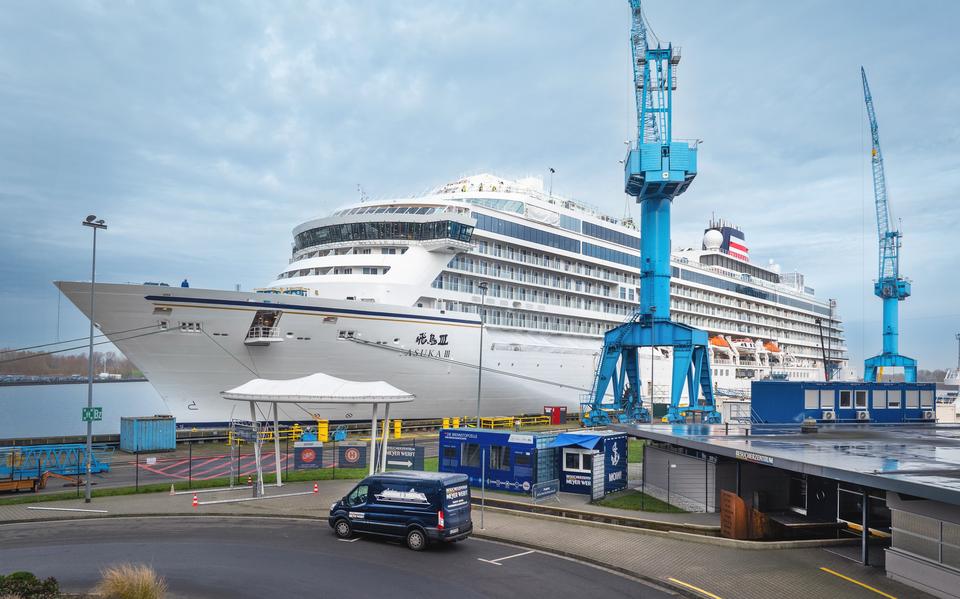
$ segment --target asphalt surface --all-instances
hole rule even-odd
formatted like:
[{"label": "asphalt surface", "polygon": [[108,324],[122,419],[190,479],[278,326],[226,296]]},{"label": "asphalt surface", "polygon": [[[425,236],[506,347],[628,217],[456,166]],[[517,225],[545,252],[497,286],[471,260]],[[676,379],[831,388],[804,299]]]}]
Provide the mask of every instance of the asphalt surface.
[{"label": "asphalt surface", "polygon": [[658,599],[677,596],[645,583],[581,563],[519,547],[472,538],[456,544],[430,546],[425,552],[413,552],[402,545],[377,539],[337,540],[325,521],[206,517],[202,518],[124,518],[8,525],[0,526],[0,574],[27,569],[42,577],[55,576],[67,592],[88,592],[96,583],[101,567],[121,563],[147,563],[166,579],[173,597],[258,598],[294,593],[317,597],[414,597],[418,599],[459,597],[624,597]]}]

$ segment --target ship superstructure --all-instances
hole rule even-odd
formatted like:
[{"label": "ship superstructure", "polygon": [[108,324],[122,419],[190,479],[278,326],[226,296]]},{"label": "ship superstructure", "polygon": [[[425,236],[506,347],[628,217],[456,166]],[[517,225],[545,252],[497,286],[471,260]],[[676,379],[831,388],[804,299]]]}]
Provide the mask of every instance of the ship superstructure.
[{"label": "ship superstructure", "polygon": [[[630,318],[639,298],[639,234],[630,219],[614,219],[581,202],[547,193],[538,178],[512,180],[484,173],[463,178],[416,197],[361,201],[295,227],[290,261],[271,284],[256,292],[212,291],[193,288],[97,284],[97,321],[105,333],[149,378],[181,422],[226,422],[232,406],[217,394],[254,377],[291,378],[319,372],[354,380],[384,380],[418,396],[398,417],[430,417],[474,413],[481,313],[484,326],[482,410],[487,414],[539,413],[544,405],[566,404],[574,411],[590,389],[604,332]],[[677,321],[709,331],[712,375],[719,396],[744,395],[751,380],[766,378],[823,380],[825,371],[839,370],[847,360],[842,328],[832,302],[817,299],[801,275],[750,262],[744,234],[726,223],[711,222],[699,247],[675,248],[671,263],[671,311]],[[670,348],[654,348],[641,355],[641,374],[657,403],[669,397]],[[352,419],[352,410],[304,406],[302,412],[286,414],[287,419],[302,419],[307,412],[335,419]],[[88,283],[58,284],[81,310],[86,310]],[[158,335],[112,334],[153,324]]]}]

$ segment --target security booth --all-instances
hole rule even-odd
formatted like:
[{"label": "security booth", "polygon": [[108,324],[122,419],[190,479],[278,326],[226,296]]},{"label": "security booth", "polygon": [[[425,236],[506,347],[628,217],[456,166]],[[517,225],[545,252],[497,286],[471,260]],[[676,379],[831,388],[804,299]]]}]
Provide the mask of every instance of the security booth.
[{"label": "security booth", "polygon": [[537,439],[545,435],[471,428],[448,428],[440,430],[438,470],[442,472],[454,472],[468,475],[471,486],[481,486],[481,479],[485,478],[485,486],[491,489],[524,493],[529,493],[537,481],[538,468],[537,451],[538,442],[550,441],[555,434],[549,434],[549,439]]},{"label": "security booth", "polygon": [[627,435],[621,432],[607,431],[584,430],[559,434],[549,446],[561,452],[560,465],[560,490],[566,492],[588,494],[596,499],[627,487]]},{"label": "security booth", "polygon": [[888,383],[839,381],[821,382],[765,381],[753,381],[751,406],[755,421],[761,423],[799,423],[807,419],[823,422],[899,423],[934,423],[936,419],[935,397],[936,385],[932,383]]}]

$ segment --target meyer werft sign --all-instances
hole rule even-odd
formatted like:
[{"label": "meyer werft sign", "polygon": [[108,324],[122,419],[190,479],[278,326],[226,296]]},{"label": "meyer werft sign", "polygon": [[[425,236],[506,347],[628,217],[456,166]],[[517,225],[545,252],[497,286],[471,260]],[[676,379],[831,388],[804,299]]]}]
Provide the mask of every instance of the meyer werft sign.
[{"label": "meyer werft sign", "polygon": [[751,452],[740,450],[736,450],[735,454],[735,458],[763,464],[770,465],[774,465],[774,458]]},{"label": "meyer werft sign", "polygon": [[424,470],[424,447],[406,446],[388,446],[386,453],[386,469],[391,470]]}]

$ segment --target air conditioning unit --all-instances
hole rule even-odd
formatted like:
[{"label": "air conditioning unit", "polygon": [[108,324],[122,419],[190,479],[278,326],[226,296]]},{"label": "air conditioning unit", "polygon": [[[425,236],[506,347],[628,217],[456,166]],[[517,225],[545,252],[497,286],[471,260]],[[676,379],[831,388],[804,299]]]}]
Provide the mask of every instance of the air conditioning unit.
[{"label": "air conditioning unit", "polygon": [[934,420],[936,416],[935,412],[932,410],[924,410],[922,414],[922,418],[925,420]]},{"label": "air conditioning unit", "polygon": [[832,421],[836,420],[836,413],[831,410],[826,410],[822,412],[822,420],[827,421]]},{"label": "air conditioning unit", "polygon": [[868,411],[865,410],[861,410],[856,412],[856,419],[860,421],[865,421],[870,419],[870,416]]}]

